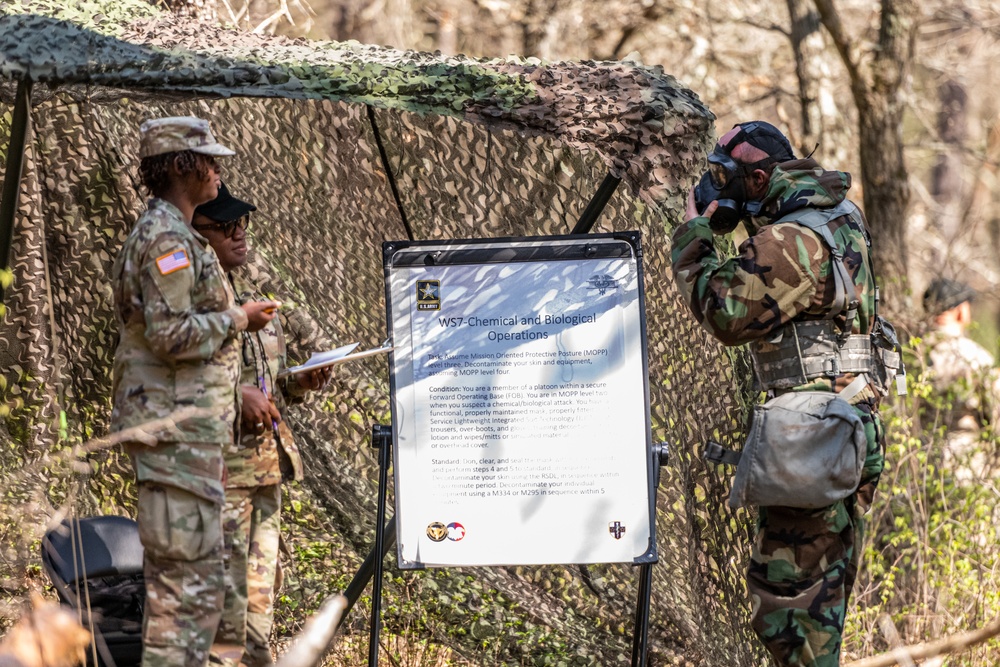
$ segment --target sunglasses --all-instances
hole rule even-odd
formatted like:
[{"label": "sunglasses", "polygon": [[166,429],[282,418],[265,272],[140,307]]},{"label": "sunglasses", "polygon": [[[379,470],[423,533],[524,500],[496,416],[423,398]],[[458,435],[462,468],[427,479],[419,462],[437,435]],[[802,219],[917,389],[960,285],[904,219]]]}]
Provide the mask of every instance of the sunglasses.
[{"label": "sunglasses", "polygon": [[250,220],[249,213],[237,219],[223,222],[217,221],[207,225],[195,225],[194,228],[199,231],[218,230],[222,232],[226,238],[232,238],[237,228],[245,232],[249,228]]}]

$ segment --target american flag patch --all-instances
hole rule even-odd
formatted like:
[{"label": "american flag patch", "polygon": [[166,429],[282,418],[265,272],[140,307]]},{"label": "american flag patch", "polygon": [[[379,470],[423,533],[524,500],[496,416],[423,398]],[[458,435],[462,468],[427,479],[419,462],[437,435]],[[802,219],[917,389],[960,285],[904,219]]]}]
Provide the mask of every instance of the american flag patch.
[{"label": "american flag patch", "polygon": [[190,266],[188,257],[184,249],[180,249],[157,258],[156,263],[161,275],[166,275]]}]

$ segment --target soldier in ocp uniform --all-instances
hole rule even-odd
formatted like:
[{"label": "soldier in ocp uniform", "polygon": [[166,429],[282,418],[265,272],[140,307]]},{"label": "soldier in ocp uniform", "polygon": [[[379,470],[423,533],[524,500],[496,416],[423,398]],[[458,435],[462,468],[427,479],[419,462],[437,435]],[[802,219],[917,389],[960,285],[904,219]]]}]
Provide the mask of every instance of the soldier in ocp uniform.
[{"label": "soldier in ocp uniform", "polygon": [[[986,463],[985,451],[976,452],[972,449],[981,444],[986,426],[995,426],[1000,405],[1000,379],[993,355],[967,335],[967,330],[972,321],[971,305],[977,292],[966,283],[946,278],[935,278],[923,294],[923,306],[934,328],[925,338],[927,375],[935,391],[933,398],[924,404],[924,412],[937,408],[932,417],[941,419],[947,429],[945,459],[946,465],[959,467],[954,472],[960,479],[981,474]],[[965,460],[970,453],[974,460]]]},{"label": "soldier in ocp uniform", "polygon": [[[242,332],[240,343],[242,409],[240,435],[224,452],[227,473],[223,521],[228,583],[222,622],[212,650],[213,660],[229,667],[261,667],[273,664],[269,641],[273,617],[274,595],[280,573],[279,561],[281,481],[303,479],[302,461],[292,433],[281,415],[287,404],[300,401],[308,391],[324,389],[330,379],[331,367],[277,379],[287,364],[289,349],[301,357],[331,347],[331,341],[304,310],[285,302],[274,319],[258,332]],[[193,228],[208,239],[232,285],[238,303],[259,299],[270,280],[258,266],[248,264],[248,229],[255,206],[233,196],[222,183],[217,198],[194,209]]]},{"label": "soldier in ocp uniform", "polygon": [[[787,139],[773,125],[758,121],[739,124],[722,136],[708,160],[709,169],[689,196],[686,220],[673,231],[671,256],[676,285],[700,324],[725,345],[750,344],[756,384],[771,397],[787,391],[838,391],[861,419],[868,442],[859,488],[847,498],[818,509],[772,506],[758,507],[758,525],[748,575],[748,587],[752,602],[752,627],[779,665],[838,666],[846,607],[859,564],[864,513],[868,512],[883,465],[883,433],[877,407],[885,386],[872,380],[877,373],[864,350],[876,321],[876,293],[864,217],[845,197],[852,181],[848,173],[823,170],[813,159],[795,159]],[[715,235],[730,233],[743,220],[749,235],[731,258],[722,257],[716,248]],[[836,351],[830,359],[798,342],[809,339],[820,344],[817,348],[837,350],[841,340],[857,341],[854,358]],[[821,372],[803,371],[823,367]]]},{"label": "soldier in ocp uniform", "polygon": [[206,121],[189,116],[147,120],[140,128],[140,179],[154,197],[129,234],[113,266],[112,282],[120,338],[114,359],[112,430],[118,431],[170,416],[179,410],[197,408],[199,414],[152,433],[154,440],[125,443],[135,470],[138,487],[137,521],[144,550],[144,570],[147,599],[144,613],[142,666],[146,667],[200,667],[207,664],[211,643],[220,622],[224,591],[222,552],[223,447],[232,441],[239,408],[239,333],[261,329],[273,316],[274,302],[253,302],[238,306],[208,241],[190,227],[194,208],[216,196],[220,182],[216,157],[235,155],[215,140]]}]

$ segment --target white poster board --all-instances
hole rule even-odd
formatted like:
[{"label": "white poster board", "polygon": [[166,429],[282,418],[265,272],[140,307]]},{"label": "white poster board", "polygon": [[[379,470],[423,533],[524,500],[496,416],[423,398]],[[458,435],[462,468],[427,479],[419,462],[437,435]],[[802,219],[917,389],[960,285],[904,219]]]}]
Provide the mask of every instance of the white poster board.
[{"label": "white poster board", "polygon": [[388,315],[394,349],[390,361],[399,567],[625,562],[655,562],[654,473],[651,460],[644,308],[638,232],[603,235],[384,244]]}]

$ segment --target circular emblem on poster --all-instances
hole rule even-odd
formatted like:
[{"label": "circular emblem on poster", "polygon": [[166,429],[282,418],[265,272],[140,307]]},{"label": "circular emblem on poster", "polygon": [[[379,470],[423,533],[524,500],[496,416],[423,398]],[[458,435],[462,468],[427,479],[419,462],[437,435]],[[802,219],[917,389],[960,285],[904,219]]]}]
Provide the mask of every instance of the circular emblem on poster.
[{"label": "circular emblem on poster", "polygon": [[426,531],[427,536],[434,542],[440,542],[444,540],[448,537],[448,529],[444,523],[435,521],[428,525]]},{"label": "circular emblem on poster", "polygon": [[460,541],[465,537],[466,531],[465,527],[461,523],[455,522],[450,522],[447,527],[447,536],[450,541]]}]

